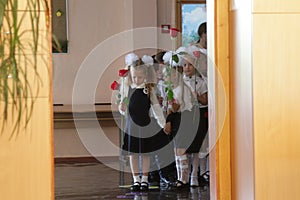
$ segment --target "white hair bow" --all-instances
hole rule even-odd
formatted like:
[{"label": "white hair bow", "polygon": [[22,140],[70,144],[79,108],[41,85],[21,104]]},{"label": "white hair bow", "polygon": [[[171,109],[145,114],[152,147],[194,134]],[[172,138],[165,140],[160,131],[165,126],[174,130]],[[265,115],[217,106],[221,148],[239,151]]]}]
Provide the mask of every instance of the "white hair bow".
[{"label": "white hair bow", "polygon": [[148,66],[149,65],[153,65],[154,61],[152,57],[148,55],[144,55],[142,58],[143,63]]},{"label": "white hair bow", "polygon": [[125,62],[127,66],[128,66],[132,65],[135,61],[139,60],[139,57],[134,53],[130,53],[126,55],[125,58]]}]

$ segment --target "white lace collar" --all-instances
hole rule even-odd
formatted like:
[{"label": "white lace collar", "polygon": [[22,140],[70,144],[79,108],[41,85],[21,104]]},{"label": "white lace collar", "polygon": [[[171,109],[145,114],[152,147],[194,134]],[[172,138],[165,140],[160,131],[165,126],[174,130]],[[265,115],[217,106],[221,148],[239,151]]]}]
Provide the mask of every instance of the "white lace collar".
[{"label": "white lace collar", "polygon": [[132,89],[137,88],[135,89],[145,88],[145,83],[139,84],[141,85],[137,85],[134,83],[132,83],[131,86]]},{"label": "white lace collar", "polygon": [[184,77],[183,75],[184,80],[193,80],[197,77],[195,75],[189,76],[184,75]]}]

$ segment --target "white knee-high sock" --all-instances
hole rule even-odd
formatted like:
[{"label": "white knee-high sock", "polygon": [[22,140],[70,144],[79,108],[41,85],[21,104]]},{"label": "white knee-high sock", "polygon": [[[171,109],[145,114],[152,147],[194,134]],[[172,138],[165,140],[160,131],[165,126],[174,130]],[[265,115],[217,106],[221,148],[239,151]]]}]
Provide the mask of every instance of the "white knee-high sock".
[{"label": "white knee-high sock", "polygon": [[179,181],[181,177],[181,173],[180,160],[180,156],[175,156],[175,161],[177,173],[177,178]]},{"label": "white knee-high sock", "polygon": [[148,183],[148,176],[143,175],[141,181],[141,182],[145,182]]},{"label": "white knee-high sock", "polygon": [[184,184],[188,183],[189,175],[189,167],[188,162],[189,164],[187,157],[187,155],[178,156],[180,157],[180,167],[181,175],[179,180],[183,182]]},{"label": "white knee-high sock", "polygon": [[207,171],[206,167],[207,169],[207,161],[206,163],[207,159],[206,157],[204,158],[200,158],[200,175],[202,175]]},{"label": "white knee-high sock", "polygon": [[192,159],[192,169],[191,176],[193,177],[197,177],[197,175],[199,164],[199,157],[198,153],[192,153],[191,157]]},{"label": "white knee-high sock", "polygon": [[135,175],[137,176],[133,176],[133,183],[139,182],[140,184],[141,180],[139,175]]}]

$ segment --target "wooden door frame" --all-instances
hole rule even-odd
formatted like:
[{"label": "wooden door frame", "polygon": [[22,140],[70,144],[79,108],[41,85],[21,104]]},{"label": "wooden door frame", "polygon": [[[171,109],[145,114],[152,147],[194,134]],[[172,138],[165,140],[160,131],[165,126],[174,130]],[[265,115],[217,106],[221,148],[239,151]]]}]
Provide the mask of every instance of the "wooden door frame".
[{"label": "wooden door frame", "polygon": [[[229,74],[230,70],[229,61],[229,7],[229,0],[213,0],[207,1],[208,17],[208,54],[214,63],[211,72],[209,72],[208,79],[212,81],[212,91],[214,94],[214,100],[213,117],[210,123],[214,125],[210,127],[210,131],[216,134],[215,136],[217,139],[216,143],[210,154],[210,168],[211,180],[210,184],[211,192],[211,199],[231,200],[232,196],[231,191],[232,186],[231,175],[231,162],[230,113],[230,79]],[[225,119],[222,118],[222,113],[225,109],[226,112]],[[219,84],[221,80],[223,84]],[[224,94],[224,89],[225,91],[225,97]],[[224,87],[219,87],[221,85]]]}]

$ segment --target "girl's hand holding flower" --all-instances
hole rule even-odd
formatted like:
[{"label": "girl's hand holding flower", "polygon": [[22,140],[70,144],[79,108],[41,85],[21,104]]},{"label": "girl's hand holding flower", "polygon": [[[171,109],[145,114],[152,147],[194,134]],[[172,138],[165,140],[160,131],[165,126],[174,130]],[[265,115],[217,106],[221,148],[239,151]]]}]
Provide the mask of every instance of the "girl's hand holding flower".
[{"label": "girl's hand holding flower", "polygon": [[198,93],[194,91],[193,94],[194,98],[198,100],[199,96]]},{"label": "girl's hand holding flower", "polygon": [[167,122],[164,128],[164,131],[168,136],[171,132],[171,122]]},{"label": "girl's hand holding flower", "polygon": [[120,110],[124,112],[126,111],[126,104],[124,102],[120,102],[119,107]]},{"label": "girl's hand holding flower", "polygon": [[172,112],[177,112],[179,110],[180,106],[180,104],[174,103],[171,104],[172,108]]}]

